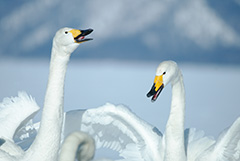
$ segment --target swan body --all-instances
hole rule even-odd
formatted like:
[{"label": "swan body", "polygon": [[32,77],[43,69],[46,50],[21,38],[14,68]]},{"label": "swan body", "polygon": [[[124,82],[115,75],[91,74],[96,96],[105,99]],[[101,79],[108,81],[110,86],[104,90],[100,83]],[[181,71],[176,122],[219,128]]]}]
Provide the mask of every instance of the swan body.
[{"label": "swan body", "polygon": [[65,139],[61,149],[59,159],[58,161],[75,161],[76,154],[77,156],[78,161],[89,161],[93,159],[95,151],[95,144],[94,139],[87,134],[80,131],[79,131],[71,133],[66,139]]},{"label": "swan body", "polygon": [[[152,97],[152,101],[155,101],[161,92],[164,87],[169,83],[171,83],[172,89],[172,97],[170,113],[168,121],[166,126],[165,137],[163,141],[165,145],[164,152],[164,161],[203,161],[224,161],[228,160],[235,161],[240,160],[239,153],[240,155],[240,117],[235,121],[232,126],[219,137],[217,142],[210,138],[201,136],[191,142],[187,140],[189,133],[184,133],[184,124],[185,102],[185,92],[182,74],[178,67],[176,63],[172,61],[164,61],[157,68],[153,86],[147,95],[148,97]],[[200,134],[198,133],[191,135],[195,137]],[[190,128],[190,132],[193,130]]]},{"label": "swan body", "polygon": [[50,65],[49,76],[45,99],[40,126],[36,137],[34,141],[29,148],[29,149],[22,154],[14,155],[9,154],[9,152],[1,149],[0,154],[1,161],[28,161],[32,160],[37,161],[57,161],[58,153],[60,146],[61,135],[63,119],[63,105],[64,83],[67,66],[71,53],[78,47],[80,43],[90,40],[92,40],[84,38],[93,31],[92,29],[84,30],[79,30],[68,28],[63,28],[58,30],[53,40],[53,44],[52,49]]}]

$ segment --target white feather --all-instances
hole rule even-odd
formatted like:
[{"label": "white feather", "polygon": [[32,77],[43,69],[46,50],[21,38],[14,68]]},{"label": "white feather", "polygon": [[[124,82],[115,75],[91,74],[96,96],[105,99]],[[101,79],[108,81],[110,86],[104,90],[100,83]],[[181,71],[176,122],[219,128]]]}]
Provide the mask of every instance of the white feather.
[{"label": "white feather", "polygon": [[39,109],[38,105],[32,97],[27,95],[26,92],[18,92],[18,96],[17,97],[13,97],[7,98],[9,97],[4,98],[2,102],[0,104],[0,123],[1,121],[0,128],[0,138],[3,137],[7,139],[12,140],[16,131],[26,124],[29,120],[33,118],[38,111]]}]

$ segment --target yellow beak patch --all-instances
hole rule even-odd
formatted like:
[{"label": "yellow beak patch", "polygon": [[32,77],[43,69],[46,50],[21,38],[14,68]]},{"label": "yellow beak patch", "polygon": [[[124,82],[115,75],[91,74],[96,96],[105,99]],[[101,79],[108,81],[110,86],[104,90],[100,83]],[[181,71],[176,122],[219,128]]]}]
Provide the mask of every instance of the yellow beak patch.
[{"label": "yellow beak patch", "polygon": [[72,33],[73,37],[75,38],[81,34],[81,31],[77,29],[73,29],[68,32]]},{"label": "yellow beak patch", "polygon": [[162,86],[163,82],[163,75],[158,75],[160,76],[155,76],[154,82],[155,86],[155,91],[156,91]]}]

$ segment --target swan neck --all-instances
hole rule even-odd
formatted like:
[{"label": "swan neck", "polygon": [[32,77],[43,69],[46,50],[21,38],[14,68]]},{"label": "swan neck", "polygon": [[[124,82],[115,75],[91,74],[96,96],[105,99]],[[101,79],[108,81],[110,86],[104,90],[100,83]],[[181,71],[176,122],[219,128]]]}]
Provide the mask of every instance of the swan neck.
[{"label": "swan neck", "polygon": [[[56,120],[62,119],[63,110],[64,84],[67,67],[68,61],[69,61],[69,57],[65,57],[60,55],[54,54],[57,51],[53,50],[52,51],[52,55],[50,63],[49,76],[45,98],[44,104],[42,117],[41,121],[41,125],[43,123],[42,121],[45,120],[51,121],[54,118],[58,119]],[[53,117],[53,115],[55,116],[57,117]]]},{"label": "swan neck", "polygon": [[172,161],[172,160],[177,161],[186,161],[186,157],[184,143],[184,128],[185,108],[185,92],[183,80],[181,72],[179,71],[178,77],[171,83],[172,85],[172,97],[170,113],[166,128],[166,138],[165,136],[166,145],[165,160]]},{"label": "swan neck", "polygon": [[58,161],[65,161],[67,160],[71,161],[75,161],[76,156],[79,161],[89,161],[93,159],[95,151],[95,145],[94,141],[90,136],[85,133],[78,131],[80,132],[75,132],[69,135],[65,140],[62,146]]},{"label": "swan neck", "polygon": [[[63,118],[63,107],[64,87],[64,83],[69,56],[65,56],[68,55],[59,51],[55,49],[53,44],[51,59],[50,63],[49,76],[45,97],[45,100],[42,114],[41,123],[38,133],[35,140],[31,146],[28,151],[31,151],[29,158],[35,161],[41,160],[48,161],[52,161],[57,159],[58,149],[59,151],[61,137],[61,133]],[[53,158],[49,158],[50,155]],[[47,159],[43,158],[46,156]]]}]

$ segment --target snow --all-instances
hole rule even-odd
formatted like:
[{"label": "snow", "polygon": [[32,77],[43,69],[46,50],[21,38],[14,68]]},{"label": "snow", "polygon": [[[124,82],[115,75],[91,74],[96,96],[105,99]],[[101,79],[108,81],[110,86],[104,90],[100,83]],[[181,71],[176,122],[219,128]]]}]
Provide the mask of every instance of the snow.
[{"label": "snow", "polygon": [[[156,102],[154,104],[145,96],[152,85],[156,68],[160,62],[131,62],[104,60],[106,61],[93,61],[87,60],[83,61],[75,60],[70,60],[66,77],[65,92],[65,111],[76,109],[91,108],[99,107],[107,102],[115,104],[123,104],[127,106],[137,115],[149,123],[159,128],[162,133],[164,131],[169,112],[171,96],[171,87],[167,86],[163,91]],[[179,64],[183,73],[186,90],[186,116],[185,127],[195,127],[199,130],[203,130],[207,135],[211,135],[217,137],[220,132],[232,124],[240,114],[239,109],[240,102],[239,97],[240,85],[239,87],[240,75],[240,66],[231,66],[183,64]],[[24,90],[35,98],[39,106],[42,108],[43,104],[48,75],[48,70],[49,60],[21,60],[0,60],[0,73],[1,77],[0,82],[0,101],[5,97],[16,96],[18,91]],[[35,121],[40,121],[40,114],[38,114]]]}]

